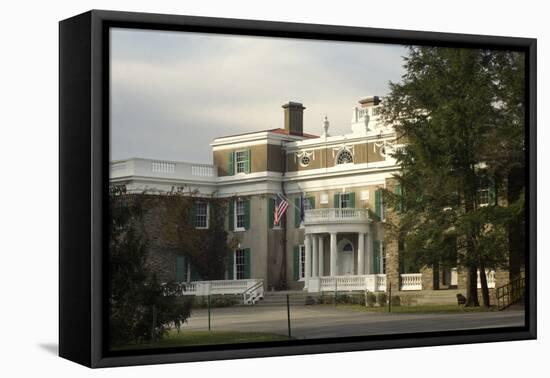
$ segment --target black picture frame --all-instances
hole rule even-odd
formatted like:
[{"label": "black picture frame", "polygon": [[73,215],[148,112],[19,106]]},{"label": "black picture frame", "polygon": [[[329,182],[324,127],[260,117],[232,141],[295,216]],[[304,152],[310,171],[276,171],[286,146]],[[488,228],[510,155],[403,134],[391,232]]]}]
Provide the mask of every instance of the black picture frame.
[{"label": "black picture frame", "polygon": [[[59,140],[60,170],[59,281],[59,356],[90,367],[102,367],[289,355],[488,342],[535,339],[536,335],[536,65],[536,39],[397,30],[245,20],[93,10],[59,22]],[[528,169],[526,218],[528,230],[526,264],[525,327],[504,328],[329,339],[290,341],[286,342],[153,350],[144,354],[112,354],[106,352],[105,333],[107,324],[106,311],[106,269],[104,262],[107,251],[106,234],[109,173],[109,52],[108,29],[114,27],[294,38],[397,44],[427,45],[518,50],[526,53],[526,155]]]}]

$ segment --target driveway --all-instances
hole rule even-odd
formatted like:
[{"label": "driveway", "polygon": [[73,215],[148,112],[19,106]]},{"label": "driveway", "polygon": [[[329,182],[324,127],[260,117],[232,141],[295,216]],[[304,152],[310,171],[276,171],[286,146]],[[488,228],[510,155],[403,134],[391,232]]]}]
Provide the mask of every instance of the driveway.
[{"label": "driveway", "polygon": [[[298,338],[321,338],[420,332],[522,326],[524,325],[525,314],[522,309],[518,309],[501,312],[485,312],[446,314],[383,314],[358,311],[343,307],[323,306],[293,306],[290,310],[292,336]],[[211,310],[211,324],[212,330],[247,332],[266,332],[286,335],[288,331],[286,306],[247,306],[241,307],[215,308]],[[207,310],[194,310],[183,330],[208,330],[208,319]]]}]

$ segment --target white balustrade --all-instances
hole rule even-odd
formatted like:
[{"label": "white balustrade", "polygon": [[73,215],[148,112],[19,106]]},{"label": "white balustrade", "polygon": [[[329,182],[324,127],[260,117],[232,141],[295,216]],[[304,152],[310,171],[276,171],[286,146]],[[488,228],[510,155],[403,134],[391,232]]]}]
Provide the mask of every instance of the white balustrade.
[{"label": "white balustrade", "polygon": [[401,274],[401,287],[400,289],[404,291],[415,290],[422,290],[422,274],[420,273],[414,273],[412,274]]},{"label": "white balustrade", "polygon": [[[250,279],[246,280],[223,280],[201,281],[196,281],[181,284],[182,288],[181,295],[197,295],[230,294],[234,294],[238,295],[242,294],[254,286],[262,282],[262,280],[256,279]],[[262,286],[262,295],[263,293],[263,284]]]},{"label": "white balustrade", "polygon": [[111,179],[121,177],[133,176],[148,177],[168,177],[172,179],[196,179],[212,181],[217,178],[217,171],[216,166],[209,164],[190,163],[161,160],[155,160],[136,158],[131,159],[111,162],[110,169],[111,175]]},{"label": "white balustrade", "polygon": [[308,292],[359,291],[367,290],[370,291],[386,291],[386,274],[372,274],[370,275],[357,275],[335,276],[327,276],[311,278],[309,283]]},{"label": "white balustrade", "polygon": [[[496,287],[495,280],[495,271],[493,270],[486,269],[487,285],[488,288],[494,288]],[[478,269],[477,274],[477,288],[481,290],[481,286],[480,273]]]},{"label": "white balustrade", "polygon": [[368,209],[352,208],[327,208],[325,209],[316,209],[306,210],[305,213],[304,224],[325,223],[344,223],[352,221],[365,222],[369,220]]}]

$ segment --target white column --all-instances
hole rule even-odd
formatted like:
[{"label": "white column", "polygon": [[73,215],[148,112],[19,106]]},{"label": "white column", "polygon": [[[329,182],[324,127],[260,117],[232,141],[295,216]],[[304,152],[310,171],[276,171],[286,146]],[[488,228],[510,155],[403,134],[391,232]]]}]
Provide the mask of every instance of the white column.
[{"label": "white column", "polygon": [[318,236],[318,275],[323,277],[324,273],[324,241],[322,236]]},{"label": "white column", "polygon": [[364,267],[365,269],[364,252],[365,238],[365,234],[361,232],[359,233],[358,234],[358,239],[357,258],[357,262],[358,266],[357,275],[361,275],[365,274]]},{"label": "white column", "polygon": [[312,277],[318,277],[318,239],[316,236],[312,236]]},{"label": "white column", "polygon": [[373,261],[372,240],[372,235],[371,233],[367,233],[366,235],[365,233],[365,241],[366,263],[366,274],[372,274],[373,272]]},{"label": "white column", "polygon": [[338,274],[337,269],[337,233],[330,233],[330,274],[331,276],[335,276]]},{"label": "white column", "polygon": [[307,234],[306,233],[304,242],[305,250],[305,274],[304,281],[305,283],[304,288],[307,288],[309,279],[311,276],[311,235]]}]

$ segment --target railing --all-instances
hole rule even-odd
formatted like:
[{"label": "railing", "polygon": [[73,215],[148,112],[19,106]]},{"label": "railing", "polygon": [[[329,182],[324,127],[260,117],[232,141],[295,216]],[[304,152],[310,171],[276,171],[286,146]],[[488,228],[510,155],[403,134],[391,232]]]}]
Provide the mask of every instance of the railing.
[{"label": "railing", "polygon": [[401,274],[401,285],[400,289],[403,291],[416,290],[422,290],[422,274],[420,273],[414,273],[412,274]]},{"label": "railing", "polygon": [[[487,279],[487,284],[488,288],[495,288],[495,271],[486,269],[485,271]],[[477,288],[480,289],[481,287],[480,273],[478,269],[477,274]]]},{"label": "railing", "polygon": [[365,222],[369,220],[368,209],[350,208],[328,208],[324,209],[313,209],[305,211],[304,224],[321,223],[334,223],[354,221],[361,222]]},{"label": "railing", "polygon": [[524,297],[525,289],[525,279],[523,276],[512,281],[507,284],[500,287],[496,288],[496,296],[497,306],[499,310],[502,310],[513,304],[518,302]]},{"label": "railing", "polygon": [[360,290],[377,291],[386,291],[386,274],[372,274],[370,275],[360,275],[338,276],[332,276],[312,277],[308,279],[308,292],[323,292],[346,291],[356,291]]},{"label": "railing", "polygon": [[223,280],[201,281],[195,281],[188,283],[181,283],[181,295],[193,295],[202,296],[216,294],[228,294],[243,295],[247,293],[254,297],[263,297],[263,280],[257,279],[249,279],[245,280]]},{"label": "railing", "polygon": [[131,159],[111,162],[110,170],[111,174],[111,179],[121,177],[134,176],[179,179],[205,179],[214,180],[217,176],[217,171],[215,165],[207,164],[180,162],[161,160],[155,160],[136,158]]},{"label": "railing", "polygon": [[258,300],[263,299],[264,293],[264,287],[263,280],[259,280],[257,283],[247,289],[243,294],[243,303],[251,305],[255,304]]}]

